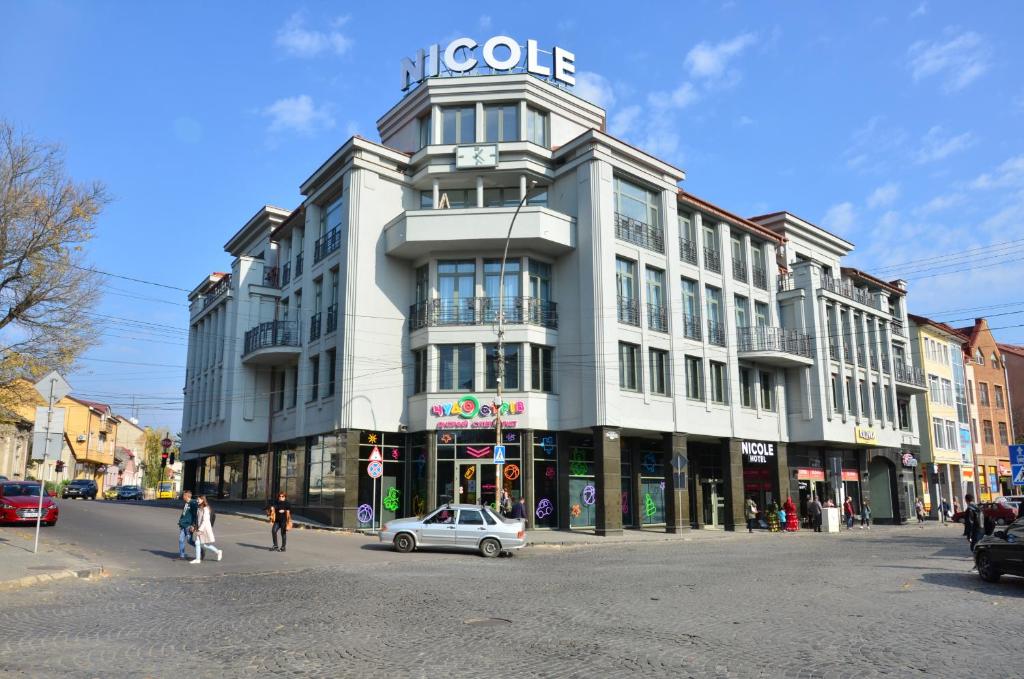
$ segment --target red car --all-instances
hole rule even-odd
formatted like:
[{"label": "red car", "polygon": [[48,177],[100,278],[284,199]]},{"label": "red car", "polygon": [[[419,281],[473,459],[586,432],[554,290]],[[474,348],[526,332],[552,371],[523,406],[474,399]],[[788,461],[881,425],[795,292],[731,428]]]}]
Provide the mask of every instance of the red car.
[{"label": "red car", "polygon": [[[32,482],[19,482],[5,481],[0,483],[0,523],[34,523],[39,515],[40,489],[40,484]],[[59,514],[59,508],[52,498],[44,495],[42,502],[42,524],[51,526],[56,524]]]},{"label": "red car", "polygon": [[[977,504],[983,513],[984,517],[991,520],[997,525],[1008,525],[1012,523],[1017,519],[1018,513],[1018,506],[1016,502],[1000,501],[995,502],[984,502]],[[966,514],[966,510],[963,510],[954,514],[952,521],[956,522],[962,522]]]}]

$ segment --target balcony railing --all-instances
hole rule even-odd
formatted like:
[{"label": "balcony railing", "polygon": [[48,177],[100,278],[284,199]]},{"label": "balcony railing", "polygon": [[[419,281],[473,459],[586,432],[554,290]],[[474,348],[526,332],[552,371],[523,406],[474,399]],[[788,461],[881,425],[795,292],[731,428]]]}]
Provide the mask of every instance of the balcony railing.
[{"label": "balcony railing", "polygon": [[857,348],[857,362],[859,366],[864,367],[867,365],[865,352],[863,348]]},{"label": "balcony railing", "polygon": [[785,274],[783,275],[779,275],[777,279],[777,291],[782,292],[795,289],[794,279],[792,274]]},{"label": "balcony railing", "polygon": [[807,358],[813,358],[812,345],[808,335],[795,330],[790,330],[772,326],[749,326],[737,328],[737,333],[739,345],[738,351],[771,351],[787,353]]},{"label": "balcony railing", "polygon": [[277,267],[265,267],[263,273],[263,286],[268,287],[276,288],[280,287],[279,271]]},{"label": "balcony railing", "polygon": [[615,234],[617,238],[640,246],[658,253],[664,253],[664,231],[660,226],[652,225],[629,217],[620,213],[615,213]]},{"label": "balcony railing", "polygon": [[822,287],[834,293],[845,297],[861,304],[875,308],[880,310],[880,304],[875,300],[871,294],[858,288],[851,283],[837,278],[827,276],[823,278]]},{"label": "balcony railing", "polygon": [[284,264],[281,271],[281,286],[283,287],[288,285],[291,279],[291,262],[289,261]]},{"label": "balcony railing", "polygon": [[689,314],[684,312],[683,317],[683,333],[686,338],[699,341],[702,340],[702,320],[700,314]]},{"label": "balcony railing", "polygon": [[704,247],[704,255],[705,269],[717,273],[721,273],[721,259],[719,251]]},{"label": "balcony railing", "polygon": [[746,263],[738,260],[733,260],[732,262],[733,276],[734,280],[740,281],[746,283],[748,280]]},{"label": "balcony railing", "polygon": [[[481,325],[498,323],[498,298],[481,297],[458,300],[438,299],[427,300],[411,305],[409,314],[411,331],[427,327],[458,325]],[[556,303],[538,298],[528,297],[511,297],[504,300],[503,323],[517,325],[526,324],[557,329],[558,319]]]},{"label": "balcony railing", "polygon": [[764,290],[768,290],[767,273],[765,268],[756,265],[752,267],[753,279],[753,284],[757,287]]},{"label": "balcony railing", "polygon": [[902,323],[897,321],[892,321],[891,326],[892,330],[892,334],[901,337],[907,337],[906,329]]},{"label": "balcony railing", "polygon": [[834,345],[829,345],[829,355],[832,360],[838,360],[838,348]]},{"label": "balcony railing", "polygon": [[680,253],[680,260],[686,262],[696,265],[698,264],[697,251],[697,246],[694,241],[680,237],[679,239]]},{"label": "balcony railing", "polygon": [[869,355],[869,361],[871,369],[875,370],[879,370],[879,363],[878,356],[873,353]]},{"label": "balcony railing", "polygon": [[921,387],[925,387],[925,378],[921,369],[914,367],[908,367],[901,363],[897,362],[895,366],[894,376],[896,381],[915,385]]},{"label": "balcony railing", "polygon": [[320,261],[328,255],[339,248],[341,241],[339,229],[333,228],[314,243],[314,264]]},{"label": "balcony railing", "polygon": [[845,362],[849,363],[853,363],[853,353],[849,345],[844,345],[844,356]]},{"label": "balcony railing", "polygon": [[299,252],[296,256],[295,260],[295,264],[294,277],[297,278],[303,273],[304,257],[304,252]]},{"label": "balcony railing", "polygon": [[338,326],[338,306],[336,303],[328,307],[327,311],[326,326],[325,333],[330,333],[336,331]]},{"label": "balcony railing", "polygon": [[215,302],[231,288],[231,275],[226,273],[203,297],[203,308],[205,309]]},{"label": "balcony railing", "polygon": [[636,299],[622,296],[618,296],[617,301],[617,307],[618,321],[630,325],[639,326],[640,322],[639,305]]},{"label": "balcony railing", "polygon": [[707,324],[708,328],[708,343],[719,346],[726,346],[726,331],[725,324],[717,321],[709,320]]},{"label": "balcony railing", "polygon": [[881,357],[881,368],[884,373],[890,373],[890,359],[888,354],[883,354]]},{"label": "balcony railing", "polygon": [[261,323],[244,334],[244,350],[243,357],[257,350],[269,347],[286,346],[299,346],[299,330],[297,321],[280,320]]},{"label": "balcony railing", "polygon": [[667,313],[666,307],[663,305],[647,303],[647,313],[648,327],[652,330],[663,332],[668,332]]},{"label": "balcony railing", "polygon": [[320,338],[321,334],[321,317],[322,319],[321,311],[313,314],[310,318],[309,340],[312,341]]}]

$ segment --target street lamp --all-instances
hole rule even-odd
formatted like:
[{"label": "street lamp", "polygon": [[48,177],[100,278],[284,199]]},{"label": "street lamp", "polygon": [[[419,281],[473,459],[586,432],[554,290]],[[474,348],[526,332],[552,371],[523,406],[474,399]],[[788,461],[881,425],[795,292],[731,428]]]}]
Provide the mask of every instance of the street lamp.
[{"label": "street lamp", "polygon": [[[496,389],[497,397],[495,425],[496,433],[496,446],[502,446],[502,433],[501,410],[503,399],[502,393],[505,371],[504,342],[504,277],[510,241],[516,218],[527,200],[531,191],[537,186],[537,180],[531,180],[522,197],[511,219],[506,238],[501,262],[499,278],[498,311],[496,357]],[[495,502],[495,512],[499,512],[502,486],[502,464],[498,463],[496,467]]]}]

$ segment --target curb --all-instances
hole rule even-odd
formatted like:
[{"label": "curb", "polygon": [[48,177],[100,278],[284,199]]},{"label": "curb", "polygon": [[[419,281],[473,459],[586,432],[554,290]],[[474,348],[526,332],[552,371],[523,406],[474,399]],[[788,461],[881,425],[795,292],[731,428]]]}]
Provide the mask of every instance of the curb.
[{"label": "curb", "polygon": [[9,591],[43,583],[71,578],[86,579],[91,579],[102,576],[105,572],[102,566],[92,566],[82,569],[66,569],[44,574],[33,575],[6,581],[0,581],[0,590]]}]

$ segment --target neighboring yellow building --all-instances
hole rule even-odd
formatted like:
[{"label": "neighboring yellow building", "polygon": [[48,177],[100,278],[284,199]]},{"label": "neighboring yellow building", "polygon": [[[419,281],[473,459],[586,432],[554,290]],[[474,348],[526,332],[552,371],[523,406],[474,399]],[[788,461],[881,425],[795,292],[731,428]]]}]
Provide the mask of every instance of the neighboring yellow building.
[{"label": "neighboring yellow building", "polygon": [[943,500],[951,506],[960,497],[961,473],[960,430],[958,420],[955,384],[963,382],[963,378],[955,379],[954,371],[958,352],[962,357],[964,337],[947,326],[922,317],[910,315],[914,350],[917,355],[915,363],[920,366],[925,375],[928,392],[926,396],[917,400],[921,441],[921,464],[918,468],[918,490],[928,512],[937,519]]}]

